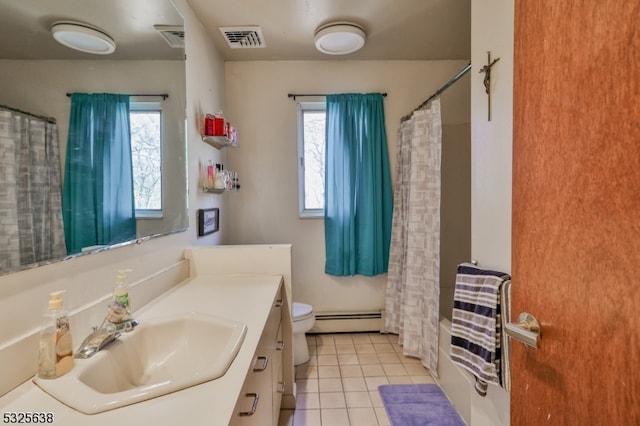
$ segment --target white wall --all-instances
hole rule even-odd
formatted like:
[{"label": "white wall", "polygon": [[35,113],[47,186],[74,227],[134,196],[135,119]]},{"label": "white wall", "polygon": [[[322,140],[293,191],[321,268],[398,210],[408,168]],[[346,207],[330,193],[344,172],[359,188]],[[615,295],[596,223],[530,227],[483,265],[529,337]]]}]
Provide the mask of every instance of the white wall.
[{"label": "white wall", "polygon": [[[511,271],[511,194],[513,79],[513,58],[514,4],[513,0],[482,0],[472,2],[472,73],[474,77],[471,86],[472,146],[472,255],[482,267],[495,268],[507,272]],[[487,96],[478,71],[487,64],[487,51],[491,52],[492,59],[501,58],[491,70],[491,97],[492,121],[487,121]]]},{"label": "white wall", "polygon": [[[471,85],[472,149],[472,239],[471,245],[472,257],[478,261],[480,266],[511,272],[511,186],[513,103],[513,68],[514,0],[482,0],[472,2],[472,71],[473,77]],[[491,385],[485,398],[471,392],[470,425],[490,426],[509,425],[510,395],[501,388]],[[488,50],[493,58],[501,58],[491,70],[491,95],[492,121],[487,121],[487,98],[479,71],[486,64]]]},{"label": "white wall", "polygon": [[[239,147],[229,151],[229,168],[239,171],[240,192],[227,194],[231,218],[228,223],[231,244],[261,243],[293,243],[293,295],[295,300],[312,304],[316,312],[366,311],[383,309],[387,275],[375,277],[335,277],[324,274],[324,233],[322,219],[298,219],[296,116],[296,102],[286,96],[291,93],[386,92],[385,105],[386,126],[392,172],[395,177],[397,130],[401,117],[410,112],[466,65],[466,61],[284,61],[226,62],[226,118],[238,127]],[[448,139],[468,147],[469,99],[469,78],[465,78],[446,92],[442,99],[445,145]],[[456,215],[456,208],[451,208],[451,214]],[[451,272],[455,276],[455,265]]]},{"label": "white wall", "polygon": [[[224,82],[224,64],[215,47],[191,9],[186,0],[172,0],[183,14],[185,22],[187,93],[187,129],[189,200],[189,214],[190,228],[188,232],[190,242],[194,245],[210,245],[221,244],[227,239],[228,229],[227,224],[228,220],[226,195],[204,193],[200,187],[200,170],[211,160],[215,163],[226,163],[226,150],[218,150],[203,142],[201,138],[205,113],[214,113],[224,108],[225,95]],[[197,237],[196,209],[220,208],[220,231],[203,237]]]},{"label": "white wall", "polygon": [[[221,216],[221,232],[198,239],[194,225],[196,208],[217,207],[224,209],[224,199],[214,195],[202,194],[197,187],[198,162],[204,158],[216,160],[224,154],[210,147],[201,141],[199,128],[200,112],[220,108],[224,100],[223,79],[223,64],[185,0],[175,0],[180,10],[184,14],[186,35],[187,115],[189,194],[189,219],[190,227],[188,231],[124,247],[16,273],[0,276],[0,383],[0,396],[35,374],[37,365],[37,339],[33,338],[39,326],[41,314],[46,307],[49,292],[60,289],[68,289],[65,300],[68,310],[78,311],[106,297],[113,291],[115,273],[118,269],[133,268],[130,278],[132,282],[151,276],[169,266],[177,264],[184,258],[184,248],[191,245],[220,243],[225,230],[226,216]],[[143,298],[132,300],[135,308],[166,290],[167,282],[157,283],[151,280]],[[92,317],[73,324],[75,339],[83,338],[99,319]]]}]

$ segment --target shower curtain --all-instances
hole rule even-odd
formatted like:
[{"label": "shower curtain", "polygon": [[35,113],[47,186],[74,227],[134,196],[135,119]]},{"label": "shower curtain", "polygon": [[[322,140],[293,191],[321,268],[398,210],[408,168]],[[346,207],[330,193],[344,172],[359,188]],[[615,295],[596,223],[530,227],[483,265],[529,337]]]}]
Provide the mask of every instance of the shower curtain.
[{"label": "shower curtain", "polygon": [[14,270],[19,266],[66,256],[61,205],[61,176],[56,124],[0,108],[0,218],[0,235],[2,239],[0,246],[0,273]]},{"label": "shower curtain", "polygon": [[399,131],[396,183],[394,191],[394,207],[386,299],[385,329],[389,332],[398,334],[404,355],[419,358],[424,366],[437,378],[439,309],[440,221],[440,196],[441,129],[440,99],[436,98],[423,109],[414,112],[409,120],[402,122]]}]

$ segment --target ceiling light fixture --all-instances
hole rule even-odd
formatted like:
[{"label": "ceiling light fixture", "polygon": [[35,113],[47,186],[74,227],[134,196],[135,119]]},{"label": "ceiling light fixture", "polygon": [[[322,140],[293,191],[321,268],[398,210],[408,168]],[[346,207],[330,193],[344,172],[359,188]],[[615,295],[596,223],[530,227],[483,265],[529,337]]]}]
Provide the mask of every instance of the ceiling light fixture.
[{"label": "ceiling light fixture", "polygon": [[113,39],[107,34],[101,30],[90,25],[78,22],[68,21],[59,21],[52,24],[51,31],[54,38],[60,43],[70,48],[87,53],[104,55],[112,53],[116,50],[116,45]]},{"label": "ceiling light fixture", "polygon": [[318,50],[324,53],[334,55],[342,55],[352,53],[363,47],[365,43],[366,35],[363,28],[356,24],[348,22],[336,22],[323,25],[317,29],[315,35],[315,45]]}]

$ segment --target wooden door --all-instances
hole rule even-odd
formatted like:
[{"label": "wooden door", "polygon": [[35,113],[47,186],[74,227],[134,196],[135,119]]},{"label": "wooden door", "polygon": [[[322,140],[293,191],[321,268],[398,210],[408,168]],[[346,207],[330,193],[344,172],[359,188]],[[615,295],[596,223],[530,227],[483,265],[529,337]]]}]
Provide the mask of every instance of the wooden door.
[{"label": "wooden door", "polygon": [[515,0],[513,215],[512,273],[513,281],[512,321],[524,310],[534,315],[542,325],[542,336],[539,349],[528,349],[512,339],[512,368],[511,425],[640,425],[640,3],[636,0]]}]

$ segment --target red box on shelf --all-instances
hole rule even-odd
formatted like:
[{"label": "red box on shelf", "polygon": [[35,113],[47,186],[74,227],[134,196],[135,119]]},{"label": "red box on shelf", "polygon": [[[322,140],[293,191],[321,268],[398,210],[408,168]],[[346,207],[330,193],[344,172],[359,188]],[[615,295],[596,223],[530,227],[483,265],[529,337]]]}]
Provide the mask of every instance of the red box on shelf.
[{"label": "red box on shelf", "polygon": [[214,117],[213,122],[214,120],[213,129],[213,135],[216,136],[222,136],[224,135],[224,131],[225,123],[224,118],[220,117]]},{"label": "red box on shelf", "polygon": [[226,133],[224,132],[225,124],[224,118],[211,115],[207,114],[205,118],[205,135],[210,136],[222,136]]}]

